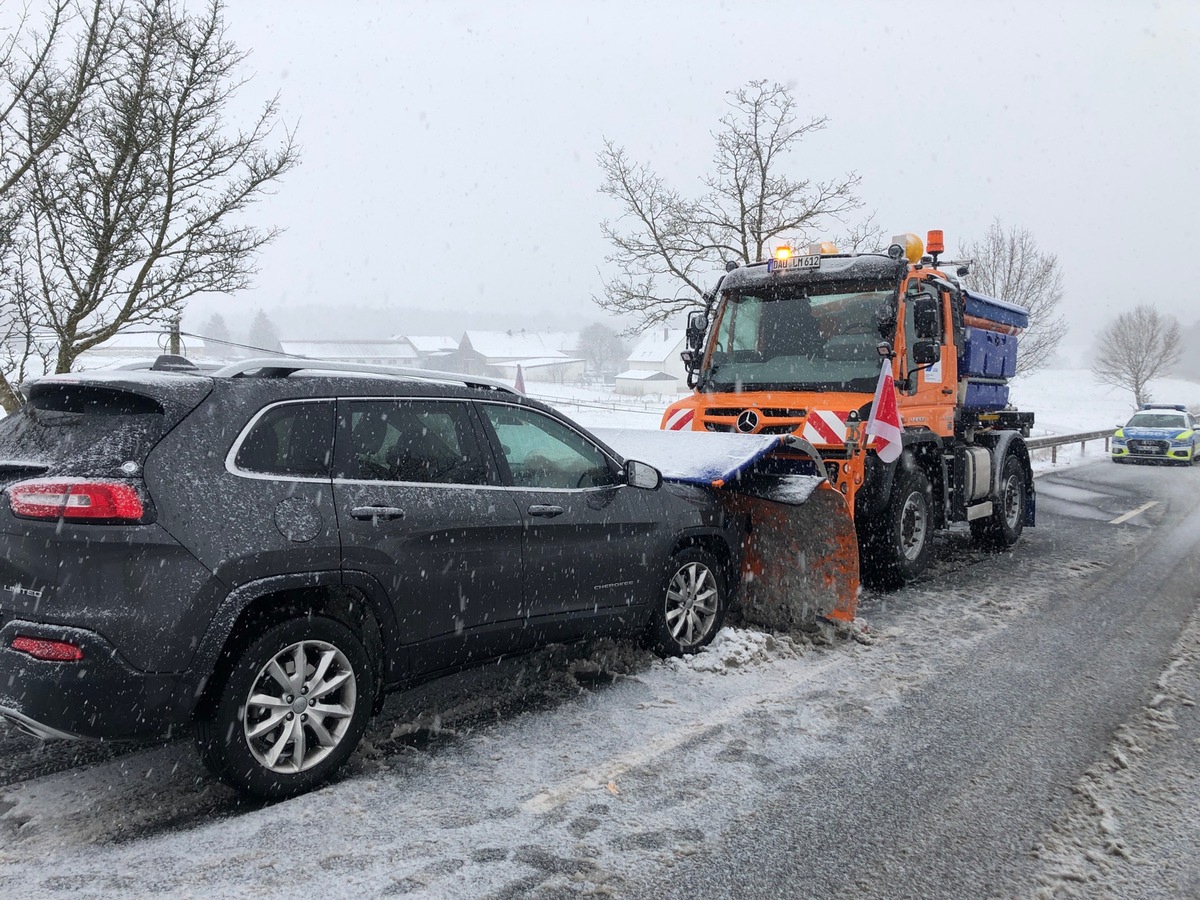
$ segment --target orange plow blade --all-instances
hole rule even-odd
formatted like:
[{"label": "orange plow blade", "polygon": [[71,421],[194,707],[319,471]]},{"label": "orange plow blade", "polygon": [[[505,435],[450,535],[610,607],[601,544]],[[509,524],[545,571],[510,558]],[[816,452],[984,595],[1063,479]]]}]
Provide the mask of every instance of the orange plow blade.
[{"label": "orange plow blade", "polygon": [[859,590],[858,546],[854,527],[844,498],[823,480],[800,506],[732,491],[719,492],[723,502],[734,512],[748,516],[750,525],[743,549],[743,577],[739,596],[746,622],[773,629],[790,630],[812,627],[819,618],[846,623],[854,621]]}]

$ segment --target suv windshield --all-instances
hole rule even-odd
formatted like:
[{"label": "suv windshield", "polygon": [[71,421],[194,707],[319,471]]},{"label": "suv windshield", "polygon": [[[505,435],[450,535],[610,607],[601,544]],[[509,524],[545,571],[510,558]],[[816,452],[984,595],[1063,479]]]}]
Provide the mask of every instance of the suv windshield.
[{"label": "suv windshield", "polygon": [[1187,427],[1185,417],[1178,413],[1152,412],[1142,412],[1134,415],[1128,422],[1126,427],[1157,428],[1168,428],[1183,429]]},{"label": "suv windshield", "polygon": [[856,282],[805,287],[766,287],[752,291],[730,292],[718,314],[715,346],[701,374],[702,390],[782,389],[872,391],[879,372],[877,345],[883,338],[879,329],[880,316],[895,299],[895,287]]}]

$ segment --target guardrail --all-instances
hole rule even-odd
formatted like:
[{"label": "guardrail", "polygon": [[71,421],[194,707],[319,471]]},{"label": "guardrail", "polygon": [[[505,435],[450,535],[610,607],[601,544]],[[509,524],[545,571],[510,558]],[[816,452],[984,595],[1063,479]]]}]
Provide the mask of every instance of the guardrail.
[{"label": "guardrail", "polygon": [[1025,443],[1030,450],[1051,449],[1051,462],[1057,462],[1057,447],[1076,443],[1080,443],[1081,455],[1084,451],[1086,442],[1103,439],[1105,443],[1105,452],[1110,451],[1109,442],[1113,434],[1114,429],[1065,435],[1051,435],[1026,439]]}]

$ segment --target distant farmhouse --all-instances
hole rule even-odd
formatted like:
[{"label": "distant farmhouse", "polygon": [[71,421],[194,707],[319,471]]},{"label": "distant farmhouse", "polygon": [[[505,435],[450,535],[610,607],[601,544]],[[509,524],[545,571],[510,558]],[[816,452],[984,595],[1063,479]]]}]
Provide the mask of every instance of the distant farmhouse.
[{"label": "distant farmhouse", "polygon": [[281,351],[286,355],[350,363],[412,367],[418,366],[419,352],[405,337],[385,339],[331,340],[280,340]]},{"label": "distant farmhouse", "polygon": [[554,332],[466,331],[459,342],[457,350],[443,357],[445,369],[463,374],[493,377],[513,382],[519,365],[526,381],[563,383],[583,380],[585,360],[574,353],[578,340],[578,332]]},{"label": "distant farmhouse", "polygon": [[[434,369],[446,369],[448,364],[446,359],[458,350],[459,342],[455,338],[448,336],[419,336],[409,335],[404,338],[413,346],[418,355],[418,365],[423,368]],[[396,340],[403,339],[397,335]]]},{"label": "distant farmhouse", "polygon": [[657,394],[672,394],[682,392],[686,386],[686,372],[679,354],[685,347],[685,331],[681,329],[659,328],[644,335],[632,349],[625,363],[625,369],[616,376],[615,388],[618,393],[634,395]]},{"label": "distant farmhouse", "polygon": [[[168,352],[168,337],[165,331],[161,332],[142,332],[120,333],[81,354],[78,367],[82,369],[91,369],[107,367],[129,362],[152,360]],[[208,348],[203,339],[194,337],[181,337],[181,355],[202,359],[208,355]]]}]

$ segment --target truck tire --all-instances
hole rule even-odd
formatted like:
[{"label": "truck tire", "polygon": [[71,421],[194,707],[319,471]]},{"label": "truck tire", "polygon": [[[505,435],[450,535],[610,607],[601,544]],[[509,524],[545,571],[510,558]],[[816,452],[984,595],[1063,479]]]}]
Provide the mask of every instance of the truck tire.
[{"label": "truck tire", "polygon": [[918,577],[927,567],[930,556],[934,526],[932,489],[929,479],[921,469],[914,466],[897,470],[891,495],[886,506],[879,516],[867,521],[859,535],[860,551],[860,568],[863,582],[873,588],[893,590]]},{"label": "truck tire", "polygon": [[991,516],[970,523],[971,533],[976,542],[985,548],[997,550],[1006,548],[1015,544],[1022,533],[1025,517],[1026,489],[1026,476],[1023,468],[1016,456],[1010,454],[1005,457],[1001,474],[999,495],[995,502],[995,507]]}]

